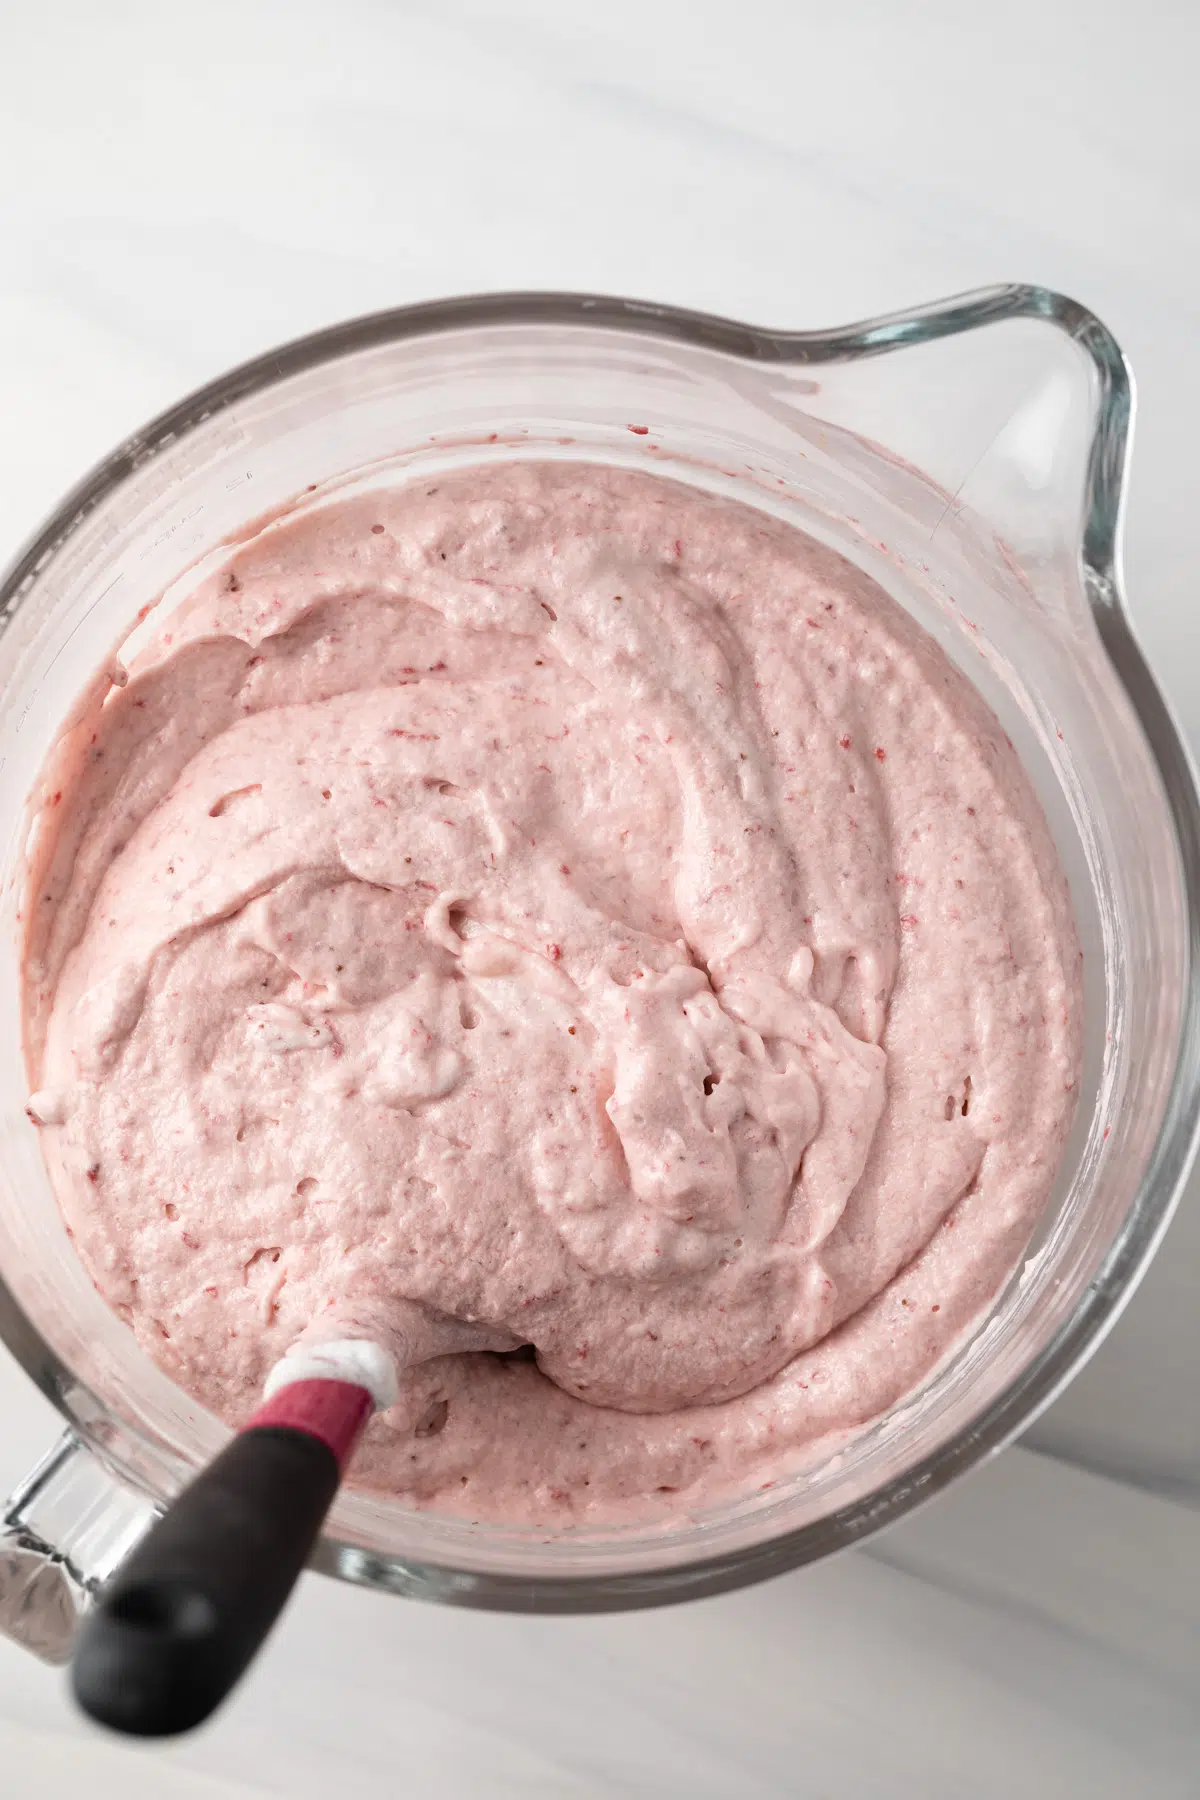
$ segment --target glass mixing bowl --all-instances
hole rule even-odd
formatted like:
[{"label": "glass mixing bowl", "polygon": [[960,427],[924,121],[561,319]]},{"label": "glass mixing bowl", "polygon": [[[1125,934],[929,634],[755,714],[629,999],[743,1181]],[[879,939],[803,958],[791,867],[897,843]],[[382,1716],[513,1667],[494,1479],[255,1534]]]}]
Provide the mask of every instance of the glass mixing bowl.
[{"label": "glass mixing bowl", "polygon": [[44,757],[82,689],[140,614],[283,505],[468,463],[517,457],[584,458],[652,470],[747,501],[798,524],[870,571],[965,669],[1001,717],[1040,793],[1072,888],[1084,952],[1086,1052],[1078,1118],[1054,1195],[1025,1260],[975,1331],[917,1392],[847,1444],[770,1491],[664,1526],[544,1535],[446,1519],[363,1493],[342,1493],[315,1561],[326,1572],[398,1593],[485,1607],[554,1611],[626,1607],[709,1593],[808,1562],[878,1529],[1002,1446],[1048,1403],[1111,1326],[1164,1229],[1192,1155],[1200,1077],[1200,980],[1195,952],[1200,864],[1196,783],[1180,738],[1131,635],[1120,584],[1119,531],[1131,412],[1129,372],[1112,337],[1084,308],[1042,289],[1012,285],[830,333],[772,332],[669,308],[591,296],[519,295],[455,300],[384,313],[322,332],[247,364],[186,400],[123,445],[70,495],[11,570],[0,594],[0,1119],[0,1329],[18,1359],[69,1420],[67,1436],[9,1505],[0,1540],[0,1626],[49,1658],[66,1656],[80,1611],[162,1502],[220,1447],[226,1432],[150,1363],[97,1295],[68,1243],[23,1106],[27,1096],[19,1033],[18,941],[29,795]]}]

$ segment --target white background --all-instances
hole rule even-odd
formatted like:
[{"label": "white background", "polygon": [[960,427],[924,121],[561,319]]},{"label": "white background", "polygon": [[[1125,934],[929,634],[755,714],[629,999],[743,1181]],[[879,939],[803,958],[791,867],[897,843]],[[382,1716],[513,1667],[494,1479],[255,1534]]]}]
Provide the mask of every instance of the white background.
[{"label": "white background", "polygon": [[[782,326],[824,326],[998,279],[1031,279],[1072,293],[1104,317],[1132,358],[1141,394],[1128,534],[1129,595],[1144,644],[1194,742],[1200,746],[1196,419],[1200,412],[1200,10],[1193,0],[1016,0],[988,9],[952,0],[738,0],[424,0],[35,0],[0,0],[0,561],[93,459],[178,394],[272,343],[348,314],[452,292],[539,286],[623,291]],[[621,1620],[519,1621],[435,1612],[308,1580],[259,1673],[211,1730],[171,1752],[136,1753],[82,1734],[65,1708],[59,1678],[0,1645],[0,1751],[7,1790],[24,1800],[72,1794],[466,1797],[760,1797],[1195,1796],[1200,1790],[1200,1307],[1200,1208],[1190,1196],[1146,1284],[1093,1364],[1019,1449],[863,1554],[728,1600]],[[13,1483],[54,1432],[48,1410],[8,1362],[0,1362],[0,1485]]]}]

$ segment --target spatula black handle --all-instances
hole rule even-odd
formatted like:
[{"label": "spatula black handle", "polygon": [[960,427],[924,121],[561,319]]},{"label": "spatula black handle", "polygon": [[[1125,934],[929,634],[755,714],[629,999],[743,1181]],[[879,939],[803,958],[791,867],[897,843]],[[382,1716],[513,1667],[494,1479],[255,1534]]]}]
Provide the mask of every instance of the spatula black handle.
[{"label": "spatula black handle", "polygon": [[231,1691],[277,1619],[309,1556],[339,1484],[339,1463],[331,1447],[317,1437],[287,1426],[267,1425],[244,1430],[173,1503],[106,1587],[81,1634],[72,1669],[73,1690],[81,1708],[95,1720],[126,1734],[161,1737],[187,1731],[204,1721]]}]

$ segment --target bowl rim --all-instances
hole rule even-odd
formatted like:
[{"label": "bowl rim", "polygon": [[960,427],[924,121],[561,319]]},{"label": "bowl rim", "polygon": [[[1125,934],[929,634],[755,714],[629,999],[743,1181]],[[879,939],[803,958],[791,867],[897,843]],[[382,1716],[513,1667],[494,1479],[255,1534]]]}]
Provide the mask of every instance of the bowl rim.
[{"label": "bowl rim", "polygon": [[[569,292],[498,292],[429,301],[369,314],[313,332],[240,364],[182,399],[123,441],[72,489],[11,563],[0,584],[0,632],[65,543],[134,472],[217,413],[326,363],[376,347],[488,327],[575,327],[662,338],[754,363],[800,366],[855,362],[1016,320],[1042,321],[1070,338],[1090,361],[1097,399],[1086,465],[1078,557],[1083,590],[1104,649],[1130,702],[1158,770],[1176,842],[1185,919],[1185,973],[1177,1054],[1167,1102],[1151,1156],[1118,1236],[1076,1308],[1036,1358],[978,1415],[915,1466],[860,1500],[760,1544],[649,1572],[525,1575],[485,1572],[373,1553],[329,1535],[319,1542],[312,1565],[347,1579],[414,1596],[496,1610],[563,1612],[616,1610],[714,1594],[789,1570],[848,1546],[896,1520],[1005,1445],[1039,1416],[1101,1343],[1127,1303],[1170,1221],[1200,1139],[1200,790],[1186,744],[1136,642],[1126,605],[1121,549],[1134,403],[1132,372],[1114,336],[1089,309],[1053,289],[1008,282],[827,330],[774,330],[675,306],[621,297]],[[82,1383],[62,1362],[0,1278],[0,1333],[29,1375],[73,1424]]]}]

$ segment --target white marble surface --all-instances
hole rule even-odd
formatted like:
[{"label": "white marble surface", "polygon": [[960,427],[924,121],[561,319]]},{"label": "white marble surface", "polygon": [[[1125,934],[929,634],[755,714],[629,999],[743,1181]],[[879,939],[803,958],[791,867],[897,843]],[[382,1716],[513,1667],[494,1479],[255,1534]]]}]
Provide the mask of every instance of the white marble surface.
[{"label": "white marble surface", "polygon": [[[0,560],[84,467],[150,413],[236,359],[339,316],[449,292],[529,286],[596,288],[661,298],[781,325],[823,325],[1001,278],[1035,279],[1083,298],[1114,328],[1135,363],[1141,399],[1128,543],[1130,594],[1144,642],[1195,742],[1200,746],[1200,611],[1195,604],[1193,420],[1200,410],[1200,117],[1194,104],[1200,17],[1193,0],[1015,0],[999,11],[946,0],[866,0],[851,8],[794,0],[608,0],[340,0],[0,1]],[[1200,1410],[1194,1400],[1200,1353],[1200,1205],[1190,1196],[1155,1267],[1106,1347],[1032,1435],[1042,1452],[1014,1451],[867,1551],[743,1595],[650,1616],[552,1622],[473,1617],[386,1602],[310,1579],[251,1685],[208,1733],[170,1752],[134,1752],[84,1736],[67,1712],[57,1677],[0,1644],[0,1757],[21,1800],[95,1791],[156,1797],[414,1795],[420,1800],[627,1796],[871,1800],[1028,1796],[1195,1796],[1200,1786]],[[0,1368],[0,1486],[14,1481],[53,1428],[45,1406],[6,1362]]]}]

